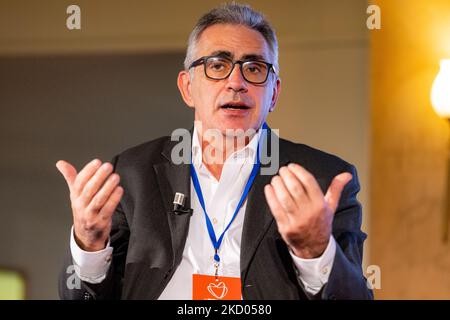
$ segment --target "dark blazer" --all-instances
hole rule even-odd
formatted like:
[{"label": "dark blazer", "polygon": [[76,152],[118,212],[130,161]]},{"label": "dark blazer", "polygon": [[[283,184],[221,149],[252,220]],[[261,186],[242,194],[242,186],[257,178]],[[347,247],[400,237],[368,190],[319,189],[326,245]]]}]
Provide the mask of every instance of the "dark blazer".
[{"label": "dark blazer", "polygon": [[[176,143],[168,137],[163,137],[127,150],[113,159],[115,170],[121,177],[121,183],[125,192],[113,218],[112,230],[110,235],[111,245],[114,249],[111,266],[104,282],[95,285],[82,282],[78,289],[69,289],[67,283],[73,274],[67,271],[72,262],[69,249],[59,281],[59,291],[61,299],[158,299],[181,261],[189,227],[190,215],[176,215],[172,213],[174,193],[180,192],[190,197],[190,169],[188,164],[175,165],[171,160],[171,150]],[[361,207],[356,198],[359,186],[355,168],[337,157],[304,145],[280,139],[279,144],[280,166],[293,162],[300,164],[315,176],[323,192],[327,190],[334,176],[346,170],[354,176],[344,189],[334,218],[332,233],[337,242],[336,254],[328,282],[317,295],[312,297],[302,288],[287,247],[277,230],[277,226],[265,199],[263,189],[273,176],[258,175],[249,193],[243,228],[240,258],[242,293],[244,299],[372,299],[372,293],[368,288],[361,268],[363,245],[366,236],[361,230]]]}]

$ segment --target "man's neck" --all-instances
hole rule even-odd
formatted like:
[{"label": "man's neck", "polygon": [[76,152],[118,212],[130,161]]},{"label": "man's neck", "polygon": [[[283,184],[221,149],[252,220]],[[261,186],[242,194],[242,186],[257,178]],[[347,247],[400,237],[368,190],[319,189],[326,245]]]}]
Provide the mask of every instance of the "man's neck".
[{"label": "man's neck", "polygon": [[254,135],[250,136],[241,137],[231,136],[227,136],[223,133],[221,141],[216,141],[216,139],[204,139],[201,133],[198,131],[198,137],[202,147],[202,162],[216,179],[218,182],[220,179],[224,163],[233,153],[242,149],[249,144]]}]

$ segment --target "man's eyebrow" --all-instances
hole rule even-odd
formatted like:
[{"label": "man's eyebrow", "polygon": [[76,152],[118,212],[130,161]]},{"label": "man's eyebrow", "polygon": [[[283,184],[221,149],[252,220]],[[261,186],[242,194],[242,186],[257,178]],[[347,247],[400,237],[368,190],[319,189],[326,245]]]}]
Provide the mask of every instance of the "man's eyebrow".
[{"label": "man's eyebrow", "polygon": [[224,50],[218,50],[211,53],[210,56],[218,56],[220,57],[232,59],[234,56],[231,52]]},{"label": "man's eyebrow", "polygon": [[[234,58],[234,54],[229,51],[223,50],[218,50],[213,52],[209,55],[213,56],[217,56],[230,59],[232,60]],[[265,57],[263,55],[259,54],[245,54],[239,59],[244,61],[249,60],[259,60],[266,61]]]},{"label": "man's eyebrow", "polygon": [[243,55],[240,60],[257,60],[266,61],[266,60],[263,55],[257,54],[245,54],[247,55]]}]

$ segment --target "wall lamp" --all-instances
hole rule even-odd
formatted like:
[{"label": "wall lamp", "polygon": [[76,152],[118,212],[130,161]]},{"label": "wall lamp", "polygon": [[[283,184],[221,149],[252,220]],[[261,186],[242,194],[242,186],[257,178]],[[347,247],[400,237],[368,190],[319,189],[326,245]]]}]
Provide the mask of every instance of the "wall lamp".
[{"label": "wall lamp", "polygon": [[[440,61],[440,69],[433,83],[431,91],[431,102],[434,109],[439,116],[446,119],[450,123],[450,59],[444,59]],[[447,172],[445,205],[443,219],[442,237],[444,242],[448,242],[448,233],[450,217],[450,139],[449,141],[449,146],[447,158]]]}]

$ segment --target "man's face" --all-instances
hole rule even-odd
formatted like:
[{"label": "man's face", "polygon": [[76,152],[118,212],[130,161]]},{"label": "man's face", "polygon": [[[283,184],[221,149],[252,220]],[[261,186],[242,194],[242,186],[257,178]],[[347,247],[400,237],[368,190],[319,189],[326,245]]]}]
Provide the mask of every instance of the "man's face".
[{"label": "man's face", "polygon": [[[193,75],[192,79],[187,71],[181,71],[178,80],[178,85],[183,98],[187,105],[195,109],[195,121],[201,121],[203,129],[218,129],[223,133],[228,129],[241,129],[245,131],[249,129],[258,129],[266,119],[268,112],[274,109],[280,89],[280,79],[271,71],[267,80],[264,84],[251,84],[244,79],[237,63],[228,79],[218,80],[213,80],[206,77],[203,64],[190,69]],[[194,60],[198,59],[204,56],[213,56],[217,55],[228,56],[232,61],[252,59],[265,61],[270,63],[274,62],[268,46],[264,38],[260,33],[245,26],[226,24],[218,24],[207,28],[201,35],[197,44]],[[235,105],[238,109],[229,107]]]}]

